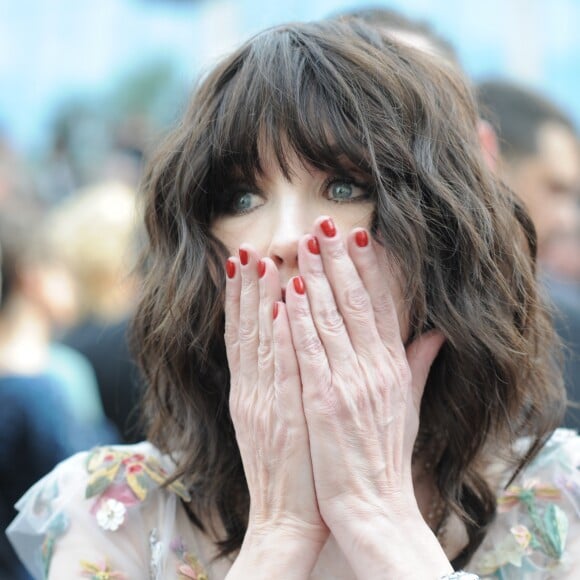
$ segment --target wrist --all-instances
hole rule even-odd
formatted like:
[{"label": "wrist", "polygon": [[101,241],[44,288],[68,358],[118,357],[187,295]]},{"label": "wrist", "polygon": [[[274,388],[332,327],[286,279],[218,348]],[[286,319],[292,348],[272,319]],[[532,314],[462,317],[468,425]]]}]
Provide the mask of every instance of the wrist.
[{"label": "wrist", "polygon": [[308,579],[326,539],[327,534],[323,537],[319,534],[315,537],[310,533],[301,534],[298,527],[288,526],[249,526],[238,556],[228,575],[228,580],[251,578],[269,580],[275,577],[282,577],[289,580],[299,580]]},{"label": "wrist", "polygon": [[413,516],[407,515],[395,518],[378,515],[354,522],[343,522],[339,529],[331,527],[331,531],[358,578],[372,579],[377,578],[396,577],[425,580],[430,578],[434,580],[452,573],[453,569],[438,540],[419,513]]}]

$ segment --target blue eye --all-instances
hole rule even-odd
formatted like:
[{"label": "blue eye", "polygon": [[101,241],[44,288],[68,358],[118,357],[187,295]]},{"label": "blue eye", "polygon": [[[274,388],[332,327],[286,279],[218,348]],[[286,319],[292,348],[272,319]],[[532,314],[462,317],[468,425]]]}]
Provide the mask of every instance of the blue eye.
[{"label": "blue eye", "polygon": [[368,199],[369,193],[365,187],[354,182],[343,179],[337,179],[328,184],[327,193],[329,200],[336,202],[345,202]]},{"label": "blue eye", "polygon": [[336,182],[331,185],[330,189],[331,195],[335,199],[350,199],[353,195],[353,185],[349,183],[343,182]]},{"label": "blue eye", "polygon": [[256,208],[260,203],[261,199],[258,194],[246,191],[242,191],[234,194],[231,199],[230,204],[230,211],[235,214],[244,214]]}]

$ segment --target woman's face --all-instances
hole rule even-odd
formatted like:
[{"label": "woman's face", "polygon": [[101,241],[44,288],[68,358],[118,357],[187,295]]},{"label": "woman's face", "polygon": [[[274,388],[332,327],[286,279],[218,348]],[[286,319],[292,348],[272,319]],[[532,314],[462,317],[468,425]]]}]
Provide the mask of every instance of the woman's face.
[{"label": "woman's face", "polygon": [[[278,267],[283,290],[292,277],[299,274],[297,248],[301,237],[312,232],[313,220],[322,215],[331,216],[343,237],[355,227],[370,228],[374,206],[364,177],[355,171],[349,171],[347,176],[325,172],[302,163],[295,157],[290,164],[291,180],[287,181],[275,160],[266,158],[263,164],[264,173],[256,179],[256,187],[250,188],[242,183],[232,186],[229,209],[212,223],[212,232],[226,247],[231,255],[237,255],[241,243],[250,243],[261,256],[271,258]],[[402,297],[401,277],[387,257],[383,248],[373,240],[376,251],[383,257],[385,281],[390,287],[397,306],[403,341],[408,337],[408,311]]]}]

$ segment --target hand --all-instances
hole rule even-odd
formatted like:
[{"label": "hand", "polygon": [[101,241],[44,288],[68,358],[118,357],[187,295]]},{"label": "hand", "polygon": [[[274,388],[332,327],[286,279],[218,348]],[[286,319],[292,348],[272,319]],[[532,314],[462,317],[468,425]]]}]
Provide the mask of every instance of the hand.
[{"label": "hand", "polygon": [[[325,218],[319,218],[314,225],[319,254],[311,236],[306,236],[299,244],[299,263],[307,294],[302,294],[289,284],[286,297],[293,341],[298,358],[318,505],[324,520],[348,557],[357,543],[369,545],[370,522],[380,522],[381,527],[395,532],[402,522],[410,522],[429,532],[419,512],[414,494],[411,467],[413,446],[418,431],[420,402],[429,369],[443,342],[442,334],[434,331],[421,336],[405,351],[401,336],[397,312],[388,282],[389,270],[385,261],[378,258],[365,230],[350,233],[346,247],[336,231],[332,236],[333,224]],[[369,242],[361,247],[355,240],[365,241]]]},{"label": "hand", "polygon": [[[312,567],[328,533],[319,513],[315,494],[306,423],[302,406],[300,378],[285,307],[280,300],[280,280],[275,264],[269,259],[260,260],[252,247],[244,245],[240,251],[241,260],[230,258],[225,304],[226,326],[225,339],[231,376],[230,409],[250,494],[250,509],[248,529],[242,550],[269,551],[271,560],[273,551],[263,544],[273,538],[278,542],[300,543],[300,563],[307,565],[308,553],[312,554]],[[278,310],[274,325],[273,306],[276,302]],[[258,272],[259,262],[262,270],[261,278]]]}]

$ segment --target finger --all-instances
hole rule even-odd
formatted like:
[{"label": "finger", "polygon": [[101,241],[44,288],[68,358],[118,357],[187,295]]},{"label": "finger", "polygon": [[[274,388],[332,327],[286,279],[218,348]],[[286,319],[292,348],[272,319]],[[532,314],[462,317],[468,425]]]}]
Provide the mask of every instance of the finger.
[{"label": "finger", "polygon": [[298,362],[294,348],[286,306],[282,301],[275,301],[272,307],[271,316],[273,323],[274,377],[274,394],[279,404],[280,409],[291,422],[296,422],[303,418],[300,422],[304,424],[301,388],[301,382]]},{"label": "finger", "polygon": [[241,374],[245,381],[254,384],[258,382],[259,317],[258,257],[252,246],[243,243],[239,251],[239,257],[241,276],[240,303],[239,328],[238,330],[240,361],[239,365]]},{"label": "finger", "polygon": [[[381,260],[372,242],[367,230],[363,228],[357,228],[349,234],[347,241],[347,248],[357,272],[370,298],[373,315],[378,333],[385,347],[400,355],[404,350],[397,310],[391,290],[392,286],[385,282],[385,271],[389,268],[385,259]],[[392,268],[388,275],[394,276]]]},{"label": "finger", "polygon": [[[331,218],[323,216],[316,220],[314,230],[320,249],[320,256],[310,255],[308,260],[302,258],[300,269],[304,273],[304,266],[309,267],[317,284],[311,284],[308,274],[304,274],[308,284],[308,293],[317,329],[326,331],[325,311],[320,309],[319,305],[324,308],[331,304],[336,306],[341,318],[336,320],[336,328],[332,327],[328,330],[343,330],[357,355],[374,356],[376,345],[381,343],[376,327],[370,298],[338,232]],[[326,348],[327,332],[320,333]],[[338,355],[344,357],[344,351]]]},{"label": "finger", "polygon": [[[304,394],[307,398],[313,395],[309,390],[312,385],[322,388],[330,386],[330,371],[329,362],[325,350],[313,321],[306,292],[305,281],[299,276],[291,279],[288,283],[286,290],[286,307],[293,346],[295,351]],[[321,399],[330,399],[330,394],[319,392],[318,394]]]},{"label": "finger", "polygon": [[445,341],[445,337],[439,330],[433,329],[422,334],[409,345],[407,349],[407,358],[412,378],[412,391],[415,405],[417,410],[419,410],[426,382],[432,365]]},{"label": "finger", "polygon": [[268,258],[264,258],[258,261],[257,268],[259,283],[259,333],[258,364],[260,376],[259,384],[268,386],[273,382],[274,368],[273,335],[273,304],[281,299],[281,290],[278,270],[272,260]]},{"label": "finger", "polygon": [[304,280],[308,301],[309,309],[315,329],[322,343],[330,364],[334,368],[342,364],[345,359],[351,360],[349,353],[355,354],[343,316],[335,300],[335,294],[325,271],[318,246],[316,237],[307,236],[300,240],[298,250],[300,272]]},{"label": "finger", "polygon": [[225,331],[224,335],[227,355],[231,375],[239,372],[239,363],[240,359],[239,350],[239,327],[240,303],[241,277],[239,259],[235,257],[229,257],[226,263],[226,277],[225,300],[224,308],[225,312]]}]

